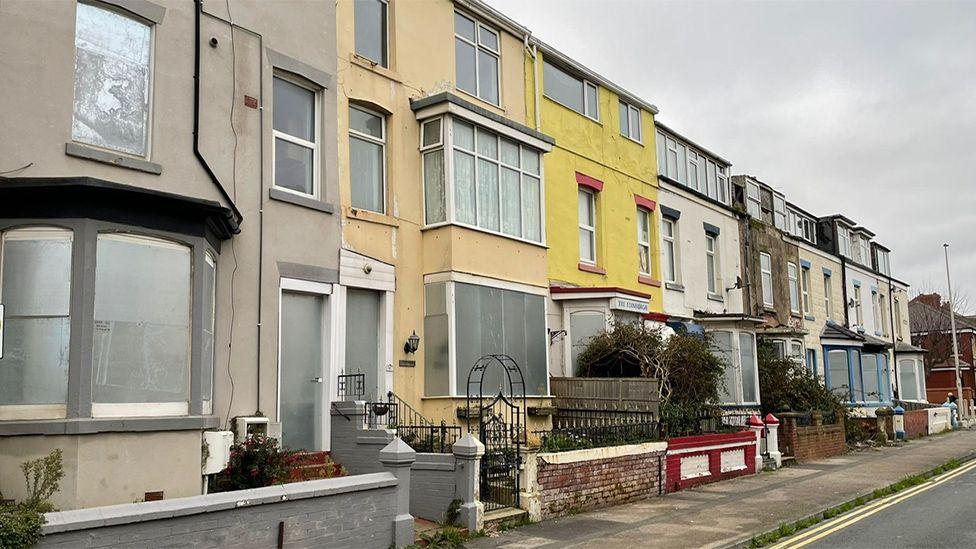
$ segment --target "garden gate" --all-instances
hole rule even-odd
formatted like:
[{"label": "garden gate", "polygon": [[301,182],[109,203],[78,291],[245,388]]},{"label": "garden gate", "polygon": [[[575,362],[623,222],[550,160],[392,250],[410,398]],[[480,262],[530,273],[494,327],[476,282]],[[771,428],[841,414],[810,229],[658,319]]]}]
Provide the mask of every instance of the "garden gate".
[{"label": "garden gate", "polygon": [[[521,449],[525,442],[525,429],[523,423],[525,408],[524,378],[518,365],[511,357],[501,354],[489,354],[479,359],[469,373],[467,385],[467,419],[469,432],[476,432],[471,422],[477,420],[477,432],[486,450],[481,462],[480,481],[480,498],[487,511],[508,507],[518,507],[519,473],[521,462]],[[497,395],[485,397],[485,373],[492,367],[500,368],[503,377],[495,379],[499,384]]]}]

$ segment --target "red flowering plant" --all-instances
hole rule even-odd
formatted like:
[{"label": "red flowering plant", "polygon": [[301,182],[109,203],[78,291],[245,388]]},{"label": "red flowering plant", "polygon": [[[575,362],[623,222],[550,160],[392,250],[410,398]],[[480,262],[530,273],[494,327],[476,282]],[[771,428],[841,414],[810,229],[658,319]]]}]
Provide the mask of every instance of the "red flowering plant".
[{"label": "red flowering plant", "polygon": [[299,457],[297,452],[280,448],[277,439],[260,436],[252,436],[241,442],[232,445],[227,468],[213,477],[211,485],[214,491],[228,491],[262,487],[289,482],[290,473]]}]

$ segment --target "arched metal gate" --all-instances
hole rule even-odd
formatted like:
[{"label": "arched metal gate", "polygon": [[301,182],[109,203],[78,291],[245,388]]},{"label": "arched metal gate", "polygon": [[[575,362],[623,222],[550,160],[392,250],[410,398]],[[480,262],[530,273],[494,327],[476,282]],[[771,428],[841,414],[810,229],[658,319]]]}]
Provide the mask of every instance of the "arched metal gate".
[{"label": "arched metal gate", "polygon": [[[481,462],[480,479],[480,498],[487,511],[508,507],[518,507],[519,473],[521,462],[521,450],[525,442],[524,414],[525,410],[525,392],[524,379],[518,364],[506,354],[489,354],[479,359],[469,373],[467,384],[467,419],[469,432],[476,432],[486,449]],[[485,397],[485,372],[494,367],[501,368],[504,375],[499,381],[498,394],[490,393]]]}]

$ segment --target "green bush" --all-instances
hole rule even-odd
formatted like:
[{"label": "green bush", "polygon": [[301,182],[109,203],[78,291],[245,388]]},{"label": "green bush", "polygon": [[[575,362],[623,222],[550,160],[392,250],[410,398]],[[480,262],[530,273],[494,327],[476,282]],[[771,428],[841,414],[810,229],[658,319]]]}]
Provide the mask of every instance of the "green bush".
[{"label": "green bush", "polygon": [[813,376],[802,362],[789,358],[778,358],[771,344],[761,341],[758,348],[758,361],[762,415],[787,411],[806,412],[810,411],[835,412],[840,416],[846,415],[849,409],[846,405],[843,397],[828,389],[817,378]]},{"label": "green bush", "polygon": [[27,496],[22,502],[14,503],[5,500],[0,492],[0,549],[17,549],[29,547],[37,543],[40,539],[44,522],[43,513],[55,511],[55,507],[48,499],[59,490],[60,482],[64,476],[62,452],[59,448],[47,456],[33,460],[28,460],[21,464],[27,490]]},{"label": "green bush", "polygon": [[38,542],[41,537],[41,530],[44,522],[43,515],[35,509],[21,503],[17,504],[5,504],[0,507],[0,548],[7,549],[18,549],[30,547]]},{"label": "green bush", "polygon": [[291,469],[297,459],[296,452],[280,449],[277,439],[258,436],[252,436],[242,442],[236,443],[231,447],[230,456],[227,467],[213,478],[213,491],[240,490],[282,484],[288,481]]}]

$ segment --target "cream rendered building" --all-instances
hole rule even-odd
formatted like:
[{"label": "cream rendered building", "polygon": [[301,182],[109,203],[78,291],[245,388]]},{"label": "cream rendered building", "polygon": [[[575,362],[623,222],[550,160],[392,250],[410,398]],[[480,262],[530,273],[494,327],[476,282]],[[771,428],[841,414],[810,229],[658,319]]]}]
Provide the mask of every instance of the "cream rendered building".
[{"label": "cream rendered building", "polygon": [[[434,421],[458,422],[457,409],[466,395],[467,372],[482,354],[505,353],[516,359],[526,380],[526,393],[537,396],[548,395],[545,300],[548,290],[541,159],[553,140],[530,128],[526,121],[524,47],[528,31],[479,1],[342,0],[337,4],[338,38],[339,212],[342,224],[338,298],[345,303],[339,322],[345,334],[339,353],[346,374],[365,373],[367,399],[384,399],[389,390]],[[404,345],[414,333],[420,340],[415,353]],[[499,390],[496,378],[486,380],[486,393]]]}]

